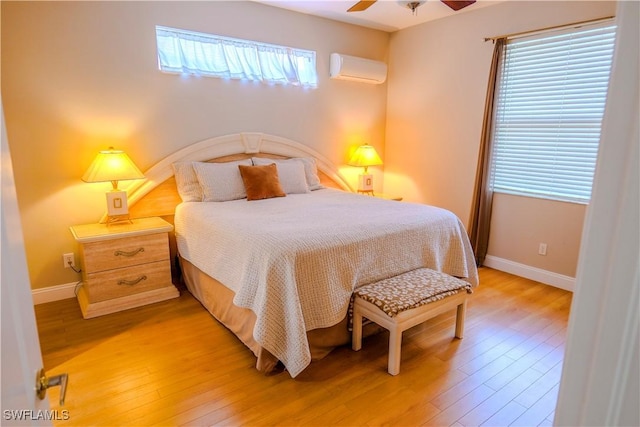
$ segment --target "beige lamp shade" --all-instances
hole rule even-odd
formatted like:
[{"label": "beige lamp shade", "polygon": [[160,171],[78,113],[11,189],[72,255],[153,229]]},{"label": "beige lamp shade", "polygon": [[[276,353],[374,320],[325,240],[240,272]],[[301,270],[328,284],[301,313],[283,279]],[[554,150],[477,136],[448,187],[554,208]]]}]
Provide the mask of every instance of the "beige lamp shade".
[{"label": "beige lamp shade", "polygon": [[367,173],[368,166],[373,166],[380,165],[383,163],[381,159],[373,146],[365,144],[357,148],[353,155],[348,163],[351,166],[364,167],[364,173]]},{"label": "beige lamp shade", "polygon": [[124,151],[114,149],[111,146],[108,150],[100,151],[88,169],[83,176],[82,180],[89,183],[100,182],[112,182],[114,189],[117,189],[117,182],[125,180],[141,179],[145,177]]},{"label": "beige lamp shade", "polygon": [[142,173],[128,156],[122,151],[109,146],[109,150],[100,151],[90,166],[83,176],[82,180],[89,183],[102,182],[111,182],[113,187],[112,190],[106,193],[107,207],[107,224],[123,221],[131,222],[128,212],[128,204],[126,191],[117,190],[118,181],[140,179],[145,178]]}]

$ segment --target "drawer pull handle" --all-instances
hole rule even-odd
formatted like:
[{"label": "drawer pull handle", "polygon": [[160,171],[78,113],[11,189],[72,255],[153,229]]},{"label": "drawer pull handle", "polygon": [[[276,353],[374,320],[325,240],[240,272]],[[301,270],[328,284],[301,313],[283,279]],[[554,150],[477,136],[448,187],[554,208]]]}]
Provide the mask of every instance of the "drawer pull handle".
[{"label": "drawer pull handle", "polygon": [[122,285],[133,286],[137,284],[142,281],[147,279],[147,277],[148,276],[144,275],[135,280],[130,280],[132,281],[122,279],[117,282],[118,285]]},{"label": "drawer pull handle", "polygon": [[144,247],[140,247],[140,248],[130,252],[118,250],[114,252],[114,255],[117,256],[132,257],[138,254],[139,253],[144,252]]}]

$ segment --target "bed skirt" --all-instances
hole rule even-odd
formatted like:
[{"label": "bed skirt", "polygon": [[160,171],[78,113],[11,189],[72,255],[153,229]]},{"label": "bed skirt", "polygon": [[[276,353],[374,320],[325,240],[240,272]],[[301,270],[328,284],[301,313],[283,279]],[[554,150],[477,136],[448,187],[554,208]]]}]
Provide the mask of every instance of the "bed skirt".
[{"label": "bed skirt", "polygon": [[[207,309],[212,316],[233,333],[257,356],[256,369],[265,373],[269,373],[275,370],[279,360],[260,345],[253,337],[253,330],[256,320],[256,316],[251,310],[233,305],[234,292],[196,267],[188,261],[179,256],[182,275],[187,288],[192,295]],[[307,331],[307,335],[312,361],[321,360],[335,348],[342,345],[351,345],[351,333],[348,328],[348,315],[343,320],[334,326]],[[367,336],[382,330],[377,325],[371,323],[364,326],[363,336]]]}]

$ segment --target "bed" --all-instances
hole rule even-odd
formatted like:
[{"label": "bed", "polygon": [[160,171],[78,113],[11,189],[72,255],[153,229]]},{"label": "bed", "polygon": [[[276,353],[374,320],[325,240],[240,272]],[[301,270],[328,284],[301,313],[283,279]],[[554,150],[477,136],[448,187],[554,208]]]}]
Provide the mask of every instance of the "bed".
[{"label": "bed", "polygon": [[[179,259],[183,277],[188,289],[212,315],[233,332],[256,356],[258,370],[270,373],[280,361],[292,377],[298,376],[313,360],[322,358],[337,346],[350,342],[348,311],[353,290],[359,286],[425,266],[465,279],[474,287],[478,284],[475,260],[464,228],[459,219],[449,211],[426,205],[391,201],[353,193],[336,168],[318,153],[295,141],[259,133],[243,133],[206,140],[175,153],[146,172],[147,179],[131,191],[132,216],[161,215],[175,224],[173,250]],[[255,200],[215,193],[222,188],[230,194],[235,181],[220,172],[254,164],[277,169],[286,195]],[[196,177],[200,179],[203,199],[216,201],[184,201],[184,176],[175,165],[191,165],[196,162]],[[297,185],[303,179],[308,187]]]}]

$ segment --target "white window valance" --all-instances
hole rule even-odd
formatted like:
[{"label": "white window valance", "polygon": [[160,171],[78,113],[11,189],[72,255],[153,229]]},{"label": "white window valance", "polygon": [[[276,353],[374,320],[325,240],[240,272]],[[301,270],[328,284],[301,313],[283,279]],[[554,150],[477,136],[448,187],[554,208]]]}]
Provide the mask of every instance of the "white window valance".
[{"label": "white window valance", "polygon": [[317,87],[316,53],[312,51],[252,41],[159,26],[156,26],[156,32],[159,68],[164,72],[193,74],[221,78],[240,79],[313,88]]}]

